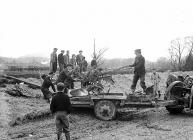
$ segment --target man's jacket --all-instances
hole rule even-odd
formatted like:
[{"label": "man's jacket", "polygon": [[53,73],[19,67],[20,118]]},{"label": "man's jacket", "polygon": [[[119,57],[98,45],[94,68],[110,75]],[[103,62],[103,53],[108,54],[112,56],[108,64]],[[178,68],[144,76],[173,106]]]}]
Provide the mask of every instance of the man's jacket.
[{"label": "man's jacket", "polygon": [[57,64],[57,54],[53,52],[52,54],[51,52],[50,61],[50,62],[54,63],[55,61]]},{"label": "man's jacket", "polygon": [[55,96],[53,97],[50,105],[50,109],[53,114],[57,112],[58,111],[65,111],[69,114],[70,113],[72,109],[70,99],[67,94],[66,94],[62,92],[57,92]]},{"label": "man's jacket", "polygon": [[134,63],[131,65],[129,66],[134,67],[134,73],[141,74],[145,74],[145,59],[142,55],[140,56],[136,56],[135,59]]},{"label": "man's jacket", "polygon": [[60,64],[64,64],[64,57],[62,53],[61,52],[58,56],[58,63]]},{"label": "man's jacket", "polygon": [[49,76],[47,76],[44,80],[42,84],[41,88],[45,89],[49,89],[50,87],[50,85],[55,93],[55,88]]}]

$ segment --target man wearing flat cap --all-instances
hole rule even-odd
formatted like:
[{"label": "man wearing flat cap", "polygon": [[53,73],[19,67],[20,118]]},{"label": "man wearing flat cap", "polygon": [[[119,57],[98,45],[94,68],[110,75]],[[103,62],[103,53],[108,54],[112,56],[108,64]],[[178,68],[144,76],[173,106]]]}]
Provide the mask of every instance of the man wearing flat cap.
[{"label": "man wearing flat cap", "polygon": [[145,59],[142,55],[141,53],[141,49],[136,49],[135,51],[135,55],[136,55],[134,63],[131,65],[128,66],[133,67],[134,67],[134,74],[133,81],[131,87],[132,93],[134,93],[136,88],[136,85],[139,79],[140,79],[140,84],[143,89],[144,94],[146,89],[145,80]]},{"label": "man wearing flat cap", "polygon": [[65,63],[64,62],[64,52],[66,51],[62,50],[61,51],[61,52],[58,56],[58,62],[59,68],[59,72],[61,72],[64,68]]},{"label": "man wearing flat cap", "polygon": [[53,51],[50,56],[50,72],[51,72],[55,73],[57,70],[57,54],[56,53],[58,49],[56,48],[54,48]]},{"label": "man wearing flat cap", "polygon": [[82,52],[84,51],[80,50],[79,53],[76,58],[77,65],[80,67],[80,72],[82,72],[82,64],[84,55],[83,57]]}]

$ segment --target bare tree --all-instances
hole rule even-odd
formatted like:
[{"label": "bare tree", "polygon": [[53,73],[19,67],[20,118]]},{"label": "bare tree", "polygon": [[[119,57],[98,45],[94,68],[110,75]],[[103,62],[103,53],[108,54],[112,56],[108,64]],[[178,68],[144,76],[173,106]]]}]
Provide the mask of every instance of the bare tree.
[{"label": "bare tree", "polygon": [[185,42],[186,47],[187,45],[188,50],[188,54],[191,54],[193,50],[193,36],[188,36],[184,38]]},{"label": "bare tree", "polygon": [[160,57],[160,59],[159,57],[155,63],[155,67],[160,71],[164,71],[169,70],[171,69],[171,65],[169,59],[165,57]]},{"label": "bare tree", "polygon": [[192,36],[188,36],[184,38],[185,42],[185,46],[186,45],[188,49],[188,53],[186,57],[185,64],[185,69],[188,70],[193,70],[193,64],[192,66],[193,62],[193,53],[192,55],[193,49],[193,37]]},{"label": "bare tree", "polygon": [[92,59],[96,59],[98,67],[99,66],[100,66],[104,63],[103,60],[104,53],[108,50],[107,48],[103,48],[98,51],[94,53],[92,57],[94,58]]},{"label": "bare tree", "polygon": [[108,50],[107,48],[103,48],[96,52],[95,38],[94,40],[94,51],[92,57],[92,58],[96,60],[98,66],[100,66],[104,63],[103,60],[104,53]]},{"label": "bare tree", "polygon": [[171,41],[171,45],[169,49],[170,56],[170,60],[172,67],[173,65],[174,70],[182,70],[182,60],[184,51],[186,47],[186,46],[183,42],[182,44],[180,39],[176,39]]}]

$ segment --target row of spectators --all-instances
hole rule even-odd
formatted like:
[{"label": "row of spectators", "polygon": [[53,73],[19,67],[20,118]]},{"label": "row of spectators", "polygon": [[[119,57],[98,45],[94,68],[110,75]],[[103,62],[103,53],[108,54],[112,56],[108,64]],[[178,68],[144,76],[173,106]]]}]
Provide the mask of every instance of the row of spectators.
[{"label": "row of spectators", "polygon": [[50,72],[51,72],[55,73],[57,70],[57,66],[59,66],[59,72],[63,71],[69,63],[70,64],[71,64],[73,68],[79,67],[80,71],[81,72],[85,72],[87,69],[88,64],[85,58],[86,57],[82,55],[83,51],[81,50],[80,50],[78,55],[72,54],[71,58],[70,55],[70,54],[69,50],[66,51],[66,55],[64,50],[60,50],[62,51],[57,55],[57,50],[59,49],[55,48],[54,47],[52,54],[51,52],[50,61]]}]

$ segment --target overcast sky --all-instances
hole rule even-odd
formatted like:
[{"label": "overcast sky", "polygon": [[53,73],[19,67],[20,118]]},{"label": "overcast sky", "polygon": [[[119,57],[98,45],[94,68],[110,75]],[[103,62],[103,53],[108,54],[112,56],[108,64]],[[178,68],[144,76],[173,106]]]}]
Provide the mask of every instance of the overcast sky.
[{"label": "overcast sky", "polygon": [[0,0],[0,56],[15,57],[30,55],[34,55],[49,56],[53,48],[56,47],[60,50],[62,49],[71,51],[71,53],[77,53],[81,48],[84,54],[89,60],[93,51],[93,39],[96,38],[96,47],[99,49],[104,48],[108,48],[108,51],[103,55],[107,58],[125,58],[134,57],[133,51],[136,49],[141,48],[143,54],[147,60],[155,61],[159,57],[164,56],[168,57],[168,48],[170,45],[171,40],[180,37],[189,36],[193,35],[193,2],[189,0],[124,0],[63,0],[59,1],[39,0]]}]

